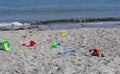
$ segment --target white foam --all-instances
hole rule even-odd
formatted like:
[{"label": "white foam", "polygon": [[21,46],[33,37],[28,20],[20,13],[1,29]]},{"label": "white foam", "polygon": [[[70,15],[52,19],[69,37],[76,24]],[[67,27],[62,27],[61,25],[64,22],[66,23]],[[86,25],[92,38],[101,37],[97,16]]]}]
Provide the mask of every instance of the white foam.
[{"label": "white foam", "polygon": [[0,23],[0,28],[3,29],[9,29],[10,30],[22,28],[28,28],[29,25],[30,27],[30,23],[26,23],[14,22],[10,22],[8,23]]},{"label": "white foam", "polygon": [[12,22],[11,24],[15,26],[23,26],[24,24],[17,22]]},{"label": "white foam", "polygon": [[15,22],[10,22],[8,23],[0,23],[0,26],[20,26],[27,25],[31,25],[29,23],[25,23]]}]

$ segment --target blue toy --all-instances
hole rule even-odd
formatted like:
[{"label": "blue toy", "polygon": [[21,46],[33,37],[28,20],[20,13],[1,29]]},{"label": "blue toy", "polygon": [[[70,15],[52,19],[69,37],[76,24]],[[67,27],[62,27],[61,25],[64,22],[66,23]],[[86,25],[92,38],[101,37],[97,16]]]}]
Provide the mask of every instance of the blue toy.
[{"label": "blue toy", "polygon": [[77,51],[73,49],[69,50],[67,50],[67,52],[71,52],[75,53]]},{"label": "blue toy", "polygon": [[62,52],[58,52],[58,54],[64,54],[71,53],[75,53],[77,51],[72,49],[70,50],[69,50]]},{"label": "blue toy", "polygon": [[0,43],[0,51],[2,48],[2,43]]},{"label": "blue toy", "polygon": [[67,52],[58,52],[58,54],[67,54]]},{"label": "blue toy", "polygon": [[62,44],[58,43],[55,45],[59,46]]}]

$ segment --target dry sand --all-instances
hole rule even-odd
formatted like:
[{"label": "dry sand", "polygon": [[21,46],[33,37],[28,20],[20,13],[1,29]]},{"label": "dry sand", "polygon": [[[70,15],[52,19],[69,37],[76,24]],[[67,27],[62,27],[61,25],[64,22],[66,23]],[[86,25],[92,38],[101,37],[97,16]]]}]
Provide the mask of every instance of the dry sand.
[{"label": "dry sand", "polygon": [[[81,28],[79,29],[59,30],[53,30],[55,31],[48,30],[44,31],[30,30],[7,31],[0,31],[0,40],[1,42],[5,40],[5,39],[9,39],[12,50],[11,50],[7,52],[1,50],[0,53],[0,74],[120,74],[120,29],[118,28]],[[96,56],[91,56],[91,54],[88,50],[95,47],[97,47],[101,50],[105,57],[100,58]],[[30,40],[34,40],[37,44],[33,49],[28,49],[27,47],[23,47],[21,43],[26,42],[28,45]],[[57,52],[62,51],[68,50],[70,49],[75,49],[77,52],[74,54],[58,55]],[[51,46],[53,43],[57,43],[60,42],[61,44],[62,45],[58,48],[57,49],[51,48]],[[63,30],[64,31],[68,33],[68,36],[66,37],[65,38],[60,36],[60,34]]]}]

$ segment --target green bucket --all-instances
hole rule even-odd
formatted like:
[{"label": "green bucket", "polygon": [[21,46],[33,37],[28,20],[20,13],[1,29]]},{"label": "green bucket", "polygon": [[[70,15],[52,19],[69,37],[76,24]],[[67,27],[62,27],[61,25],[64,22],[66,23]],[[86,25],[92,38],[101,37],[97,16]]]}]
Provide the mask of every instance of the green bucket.
[{"label": "green bucket", "polygon": [[2,42],[2,48],[4,51],[8,51],[11,50],[10,45],[8,40],[4,40],[6,41]]}]

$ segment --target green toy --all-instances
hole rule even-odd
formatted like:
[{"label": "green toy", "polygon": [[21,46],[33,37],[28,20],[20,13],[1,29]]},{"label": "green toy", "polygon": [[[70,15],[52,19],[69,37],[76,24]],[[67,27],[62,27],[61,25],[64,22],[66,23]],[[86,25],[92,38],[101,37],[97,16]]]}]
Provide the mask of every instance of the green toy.
[{"label": "green toy", "polygon": [[2,42],[2,48],[4,51],[8,51],[11,50],[9,43],[9,41],[8,40],[4,40],[6,41]]},{"label": "green toy", "polygon": [[54,44],[52,44],[52,48],[58,48],[58,45]]}]

